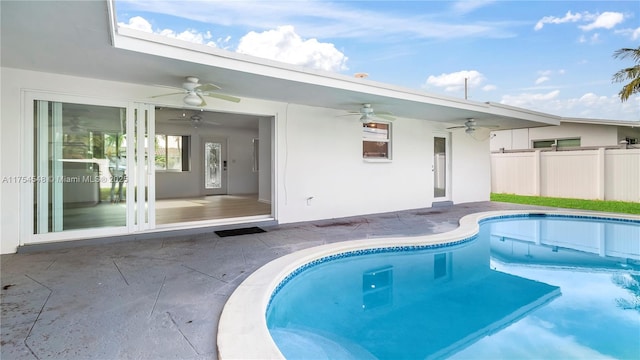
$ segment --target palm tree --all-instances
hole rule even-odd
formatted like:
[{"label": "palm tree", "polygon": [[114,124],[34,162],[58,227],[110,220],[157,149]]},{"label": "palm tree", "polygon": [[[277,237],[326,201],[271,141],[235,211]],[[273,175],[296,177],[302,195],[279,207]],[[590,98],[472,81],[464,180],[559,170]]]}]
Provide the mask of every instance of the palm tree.
[{"label": "palm tree", "polygon": [[619,71],[613,75],[612,82],[622,82],[630,80],[629,84],[624,85],[619,94],[621,101],[625,101],[633,94],[640,92],[640,45],[637,49],[629,48],[623,48],[615,51],[612,57],[623,59],[630,57],[635,61],[636,65],[631,67],[625,68]]}]

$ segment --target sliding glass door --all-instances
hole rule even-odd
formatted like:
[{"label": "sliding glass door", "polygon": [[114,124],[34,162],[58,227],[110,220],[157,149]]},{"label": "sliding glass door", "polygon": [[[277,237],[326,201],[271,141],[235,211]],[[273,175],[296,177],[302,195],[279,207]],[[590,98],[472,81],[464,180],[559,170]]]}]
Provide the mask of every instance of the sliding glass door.
[{"label": "sliding glass door", "polygon": [[33,135],[30,152],[32,156],[32,175],[24,185],[31,187],[32,213],[29,229],[31,240],[64,239],[63,233],[102,229],[124,233],[153,227],[153,217],[149,213],[154,208],[148,204],[148,199],[155,199],[150,194],[149,184],[153,182],[153,167],[149,168],[154,149],[149,144],[149,134],[153,134],[153,112],[145,104],[130,104],[126,106],[91,105],[71,102],[33,99]]}]

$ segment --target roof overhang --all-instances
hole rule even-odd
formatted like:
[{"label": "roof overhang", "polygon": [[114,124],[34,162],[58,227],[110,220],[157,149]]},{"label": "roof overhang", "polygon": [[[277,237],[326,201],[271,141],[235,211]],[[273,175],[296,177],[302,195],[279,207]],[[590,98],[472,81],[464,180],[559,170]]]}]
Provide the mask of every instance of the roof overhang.
[{"label": "roof overhang", "polygon": [[113,0],[99,1],[44,1],[40,2],[4,1],[0,2],[2,21],[2,66],[152,86],[176,86],[182,83],[185,76],[196,76],[207,82],[213,82],[221,86],[226,94],[242,97],[353,111],[364,103],[372,103],[378,110],[391,112],[400,117],[429,120],[449,124],[459,124],[470,118],[498,125],[503,129],[556,125],[560,124],[560,117],[489,102],[485,103],[438,95],[340,74],[314,70],[263,59],[117,26]]},{"label": "roof overhang", "polygon": [[561,123],[573,123],[580,124],[601,125],[614,126],[636,128],[640,128],[640,120],[634,121],[611,120],[599,119],[574,118],[569,118],[563,117],[561,119]]}]

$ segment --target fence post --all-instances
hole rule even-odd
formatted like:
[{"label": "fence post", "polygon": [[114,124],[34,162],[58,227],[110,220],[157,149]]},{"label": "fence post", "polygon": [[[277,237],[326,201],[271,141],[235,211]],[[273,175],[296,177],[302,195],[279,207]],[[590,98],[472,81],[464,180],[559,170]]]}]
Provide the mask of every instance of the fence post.
[{"label": "fence post", "polygon": [[533,175],[534,179],[533,184],[534,187],[533,192],[535,196],[540,196],[541,194],[541,151],[537,149],[534,153],[534,164]]},{"label": "fence post", "polygon": [[597,153],[596,172],[597,181],[596,182],[597,189],[596,190],[596,195],[597,199],[601,200],[605,200],[605,148],[599,148]]}]

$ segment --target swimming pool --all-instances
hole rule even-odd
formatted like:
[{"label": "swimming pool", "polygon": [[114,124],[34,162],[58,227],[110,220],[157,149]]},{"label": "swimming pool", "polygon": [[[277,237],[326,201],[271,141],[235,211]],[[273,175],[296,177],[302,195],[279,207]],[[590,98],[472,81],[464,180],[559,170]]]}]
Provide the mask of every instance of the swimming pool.
[{"label": "swimming pool", "polygon": [[[460,228],[452,233],[420,238],[389,239],[385,246],[385,241],[352,242],[340,245],[341,249],[315,248],[267,266],[266,272],[258,271],[250,286],[240,291],[250,296],[254,309],[264,318],[249,326],[246,315],[224,311],[219,330],[219,347],[224,358],[225,338],[221,331],[229,330],[225,315],[236,319],[236,330],[248,330],[254,347],[260,338],[274,357],[301,358],[420,358],[443,357],[477,358],[486,357],[603,357],[625,358],[640,352],[637,342],[640,320],[638,309],[630,309],[638,297],[623,287],[639,273],[640,221],[636,217],[620,223],[609,221],[595,223],[593,218],[572,216],[571,220],[520,214],[499,215],[486,213],[462,219]],[[553,238],[553,234],[561,231],[578,233],[575,237]],[[608,240],[613,235],[628,234],[624,241]],[[573,223],[573,228],[565,229],[566,223]],[[333,316],[338,321],[325,321]]]}]

